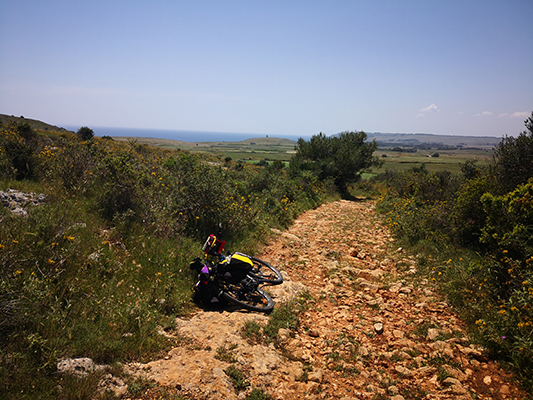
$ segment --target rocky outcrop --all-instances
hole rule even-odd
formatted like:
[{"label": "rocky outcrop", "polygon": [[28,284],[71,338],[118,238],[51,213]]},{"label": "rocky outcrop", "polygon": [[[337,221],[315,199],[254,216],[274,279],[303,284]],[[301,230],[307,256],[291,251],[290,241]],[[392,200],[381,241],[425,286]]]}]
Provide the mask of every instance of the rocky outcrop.
[{"label": "rocky outcrop", "polygon": [[[239,395],[234,388],[230,378],[224,371],[231,365],[235,365],[246,377],[249,384],[248,392],[254,387],[262,387],[272,391],[282,386],[288,379],[293,382],[302,374],[303,362],[286,359],[275,346],[256,343],[252,344],[244,336],[242,332],[246,322],[254,322],[263,326],[267,324],[269,317],[263,314],[240,310],[224,311],[200,311],[191,318],[176,320],[177,328],[175,334],[183,340],[184,346],[172,349],[165,358],[145,364],[130,364],[127,369],[131,374],[148,378],[167,388],[172,388],[195,399],[240,399]],[[283,285],[267,288],[275,302],[287,301],[306,288],[303,284],[291,280],[285,275],[286,280]],[[290,338],[290,331],[280,330],[280,337]],[[245,395],[246,391],[242,391],[241,397]]]},{"label": "rocky outcrop", "polygon": [[27,216],[28,212],[25,208],[28,206],[35,206],[43,204],[45,200],[45,194],[26,193],[22,192],[12,189],[7,189],[6,192],[0,190],[0,202],[3,206],[7,208],[13,213],[20,216]]},{"label": "rocky outcrop", "polygon": [[63,374],[70,374],[79,377],[85,377],[93,373],[100,373],[101,375],[99,381],[98,388],[100,393],[111,392],[115,397],[120,398],[127,392],[128,387],[122,379],[106,372],[109,366],[96,364],[91,358],[76,358],[74,359],[66,359],[62,360],[57,363],[57,372]]}]

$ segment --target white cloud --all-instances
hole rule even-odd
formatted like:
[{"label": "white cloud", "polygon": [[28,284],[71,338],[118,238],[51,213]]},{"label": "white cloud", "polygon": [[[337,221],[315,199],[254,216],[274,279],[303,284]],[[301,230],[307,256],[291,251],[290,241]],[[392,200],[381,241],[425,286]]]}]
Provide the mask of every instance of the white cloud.
[{"label": "white cloud", "polygon": [[417,119],[424,118],[424,114],[421,113],[416,116]]},{"label": "white cloud", "polygon": [[526,118],[531,114],[528,112],[515,112],[509,117],[514,118]]},{"label": "white cloud", "polygon": [[463,111],[459,111],[457,112],[456,113],[456,114],[461,115],[465,114],[464,113]]},{"label": "white cloud", "polygon": [[438,107],[433,103],[427,107],[424,108],[420,110],[421,113],[428,112],[432,112],[434,111],[439,112]]},{"label": "white cloud", "polygon": [[485,111],[479,114],[475,114],[476,117],[485,116],[492,116],[493,114],[494,113],[487,111]]}]

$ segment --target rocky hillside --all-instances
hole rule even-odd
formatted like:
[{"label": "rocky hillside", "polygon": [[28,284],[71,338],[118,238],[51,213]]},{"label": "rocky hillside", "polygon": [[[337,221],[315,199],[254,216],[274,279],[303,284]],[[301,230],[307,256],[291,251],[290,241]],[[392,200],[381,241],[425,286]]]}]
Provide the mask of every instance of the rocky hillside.
[{"label": "rocky hillside", "polygon": [[[394,245],[394,241],[374,213],[374,204],[369,201],[339,201],[319,207],[302,215],[287,232],[277,232],[277,237],[258,256],[281,268],[285,277],[283,286],[268,288],[278,305],[299,293],[308,292],[307,309],[301,315],[298,330],[280,329],[276,344],[250,340],[242,330],[251,321],[265,325],[269,317],[261,314],[237,311],[207,312],[200,310],[189,319],[177,320],[177,331],[169,333],[181,337],[183,345],[170,351],[164,359],[144,364],[135,364],[128,367],[131,372],[155,381],[156,385],[143,394],[144,398],[158,398],[161,389],[192,399],[244,399],[253,388],[262,388],[275,399],[395,399],[521,399],[526,398],[509,375],[495,363],[485,358],[482,349],[471,344],[461,322],[439,295],[431,281],[417,273],[416,258],[408,256]],[[231,380],[228,366],[242,372],[240,385]]]}]

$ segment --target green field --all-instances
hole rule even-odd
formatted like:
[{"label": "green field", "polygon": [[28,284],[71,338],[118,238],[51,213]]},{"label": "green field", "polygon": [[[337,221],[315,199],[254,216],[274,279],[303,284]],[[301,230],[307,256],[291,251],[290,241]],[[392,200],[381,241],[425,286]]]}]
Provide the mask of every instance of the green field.
[{"label": "green field", "polygon": [[[424,142],[423,149],[416,149],[417,144],[411,145],[401,142],[397,139],[396,145],[401,146],[401,151],[393,151],[388,137],[388,142],[379,148],[374,154],[385,162],[381,169],[374,168],[371,172],[364,175],[365,178],[389,169],[397,171],[406,170],[419,166],[423,163],[428,171],[435,171],[448,170],[454,173],[460,172],[460,165],[467,160],[477,160],[480,166],[486,164],[492,159],[492,151],[490,146],[478,147],[463,147],[467,137],[457,137],[455,144],[452,140],[453,137],[446,137],[445,148],[457,147],[453,149],[443,149],[442,136],[435,136],[435,142]],[[223,160],[229,157],[236,162],[256,163],[262,160],[272,161],[279,160],[288,163],[295,151],[296,141],[280,138],[257,138],[234,142],[185,142],[166,139],[127,137],[113,137],[118,141],[135,141],[142,144],[169,149],[179,149],[208,155]],[[439,153],[439,157],[429,157],[435,153]],[[493,143],[497,143],[498,139],[492,138]],[[479,141],[478,137],[471,140]]]},{"label": "green field", "polygon": [[450,150],[438,151],[439,157],[429,157],[429,155],[434,154],[435,150],[413,153],[405,153],[390,151],[391,150],[382,151],[378,149],[374,155],[381,157],[384,162],[383,166],[379,169],[374,168],[371,173],[378,173],[387,169],[398,171],[406,170],[425,164],[427,171],[438,171],[447,170],[453,173],[460,172],[460,165],[467,160],[476,160],[479,165],[487,165],[492,158],[492,151],[486,150]]},{"label": "green field", "polygon": [[262,160],[279,160],[288,162],[295,151],[296,142],[290,139],[276,138],[256,138],[235,142],[187,142],[164,139],[143,138],[129,137],[114,137],[113,139],[119,141],[136,141],[140,144],[142,144],[169,149],[176,149],[187,150],[196,153],[206,154],[223,160],[228,157],[237,162],[258,162]]}]

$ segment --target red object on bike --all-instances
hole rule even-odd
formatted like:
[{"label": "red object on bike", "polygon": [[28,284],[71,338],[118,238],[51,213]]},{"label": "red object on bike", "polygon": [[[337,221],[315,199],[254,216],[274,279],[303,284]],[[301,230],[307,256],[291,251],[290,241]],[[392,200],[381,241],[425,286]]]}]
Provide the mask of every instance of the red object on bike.
[{"label": "red object on bike", "polygon": [[218,255],[222,253],[224,249],[225,243],[225,241],[221,241],[217,239],[215,235],[211,234],[204,245],[203,249],[205,253],[205,254]]},{"label": "red object on bike", "polygon": [[217,254],[221,254],[223,252],[225,244],[225,241],[221,241],[217,239],[216,240],[215,247],[215,251]]}]

